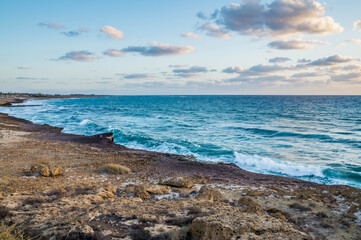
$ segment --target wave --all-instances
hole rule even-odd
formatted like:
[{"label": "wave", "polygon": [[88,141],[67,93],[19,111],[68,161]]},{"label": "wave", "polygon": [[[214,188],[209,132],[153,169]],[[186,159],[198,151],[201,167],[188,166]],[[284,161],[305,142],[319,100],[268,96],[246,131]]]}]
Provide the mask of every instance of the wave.
[{"label": "wave", "polygon": [[269,158],[257,156],[251,156],[236,152],[234,152],[236,164],[240,167],[246,170],[263,173],[270,173],[274,174],[290,176],[299,177],[317,177],[324,178],[325,176],[322,168],[315,166],[307,166],[302,164],[284,161],[281,161]]},{"label": "wave", "polygon": [[86,119],[82,120],[79,124],[81,126],[88,125],[86,124],[94,123],[92,121],[88,119]]}]

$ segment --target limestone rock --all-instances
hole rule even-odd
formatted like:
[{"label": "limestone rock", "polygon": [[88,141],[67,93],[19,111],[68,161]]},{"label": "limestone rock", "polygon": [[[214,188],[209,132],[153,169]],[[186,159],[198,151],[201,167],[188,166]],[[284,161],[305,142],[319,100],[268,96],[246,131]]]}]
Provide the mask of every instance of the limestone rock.
[{"label": "limestone rock", "polygon": [[97,194],[97,196],[101,197],[103,199],[111,199],[115,198],[116,189],[112,186],[106,186],[108,187],[100,188]]},{"label": "limestone rock", "polygon": [[164,185],[175,187],[184,188],[191,188],[193,185],[194,184],[192,179],[190,177],[184,176],[186,177],[173,177],[167,178],[163,180],[161,180],[159,184]]},{"label": "limestone rock", "polygon": [[150,185],[152,186],[147,186],[146,191],[151,194],[158,195],[170,194],[169,193],[169,192],[171,189],[171,187],[162,185]]},{"label": "limestone rock", "polygon": [[125,192],[129,194],[133,194],[137,197],[141,198],[143,200],[149,199],[150,197],[149,193],[147,191],[145,186],[143,185],[130,185],[126,186]]},{"label": "limestone rock", "polygon": [[52,177],[60,175],[62,175],[63,171],[63,169],[62,168],[50,165],[42,164],[36,164],[38,165],[33,165],[30,170],[32,173],[36,173],[44,177]]},{"label": "limestone rock", "polygon": [[179,240],[186,239],[186,233],[178,226],[172,226],[161,224],[156,224],[153,226],[144,228],[144,230],[148,231],[150,233],[150,237],[153,239],[160,239]]},{"label": "limestone rock", "polygon": [[260,204],[257,203],[250,198],[246,197],[241,197],[238,201],[238,205],[244,206],[243,210],[246,212],[253,213],[257,213],[259,214],[263,212],[263,210]]},{"label": "limestone rock", "polygon": [[215,202],[219,202],[223,200],[223,197],[221,193],[217,190],[211,187],[207,186],[202,186],[199,192],[199,195],[195,198],[199,199],[210,200],[208,201]]},{"label": "limestone rock", "polygon": [[297,239],[312,239],[314,238],[294,228],[291,224],[275,218],[273,218],[267,215],[260,216],[255,214],[239,213],[234,211],[227,214],[222,214],[196,218],[191,225],[189,231],[195,240],[212,240],[235,239]]}]

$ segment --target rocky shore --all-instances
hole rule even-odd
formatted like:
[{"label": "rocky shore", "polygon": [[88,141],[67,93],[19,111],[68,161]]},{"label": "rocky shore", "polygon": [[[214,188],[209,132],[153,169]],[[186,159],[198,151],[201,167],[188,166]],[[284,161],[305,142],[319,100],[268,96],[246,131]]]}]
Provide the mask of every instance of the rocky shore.
[{"label": "rocky shore", "polygon": [[336,185],[330,186],[284,177],[259,174],[245,171],[232,164],[201,162],[190,156],[183,156],[131,149],[114,144],[111,133],[103,134],[89,137],[62,133],[62,129],[45,125],[37,125],[28,121],[0,114],[0,220],[4,226],[15,226],[23,232],[24,236],[30,236],[34,239],[174,239],[216,240],[227,239],[361,239],[361,190],[352,187]]}]

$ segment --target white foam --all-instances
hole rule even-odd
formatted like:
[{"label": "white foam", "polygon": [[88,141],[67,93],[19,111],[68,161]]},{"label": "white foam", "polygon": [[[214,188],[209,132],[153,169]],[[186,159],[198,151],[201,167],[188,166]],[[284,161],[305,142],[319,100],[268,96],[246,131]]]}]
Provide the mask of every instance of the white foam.
[{"label": "white foam", "polygon": [[86,120],[83,120],[78,124],[82,126],[87,124],[92,123],[92,121],[88,119],[84,119]]},{"label": "white foam", "polygon": [[268,173],[279,174],[298,177],[312,176],[321,177],[325,177],[323,173],[322,168],[315,166],[309,166],[302,164],[289,162],[285,161],[281,161],[269,158],[256,156],[251,156],[235,152],[234,154],[237,165],[246,170],[263,173]]}]

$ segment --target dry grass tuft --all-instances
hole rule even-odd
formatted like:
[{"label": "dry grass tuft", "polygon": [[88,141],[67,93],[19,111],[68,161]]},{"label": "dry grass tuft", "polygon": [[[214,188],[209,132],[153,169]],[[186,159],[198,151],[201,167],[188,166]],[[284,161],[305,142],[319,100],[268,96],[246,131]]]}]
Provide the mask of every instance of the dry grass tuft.
[{"label": "dry grass tuft", "polygon": [[108,164],[103,167],[103,172],[107,173],[108,174],[125,174],[130,173],[131,170],[127,167],[118,164],[114,164],[110,163],[112,164]]},{"label": "dry grass tuft", "polygon": [[8,226],[3,223],[1,223],[0,226],[0,240],[31,240],[31,238],[24,236],[24,234],[23,230],[18,229],[16,225],[15,224],[10,226]]}]

